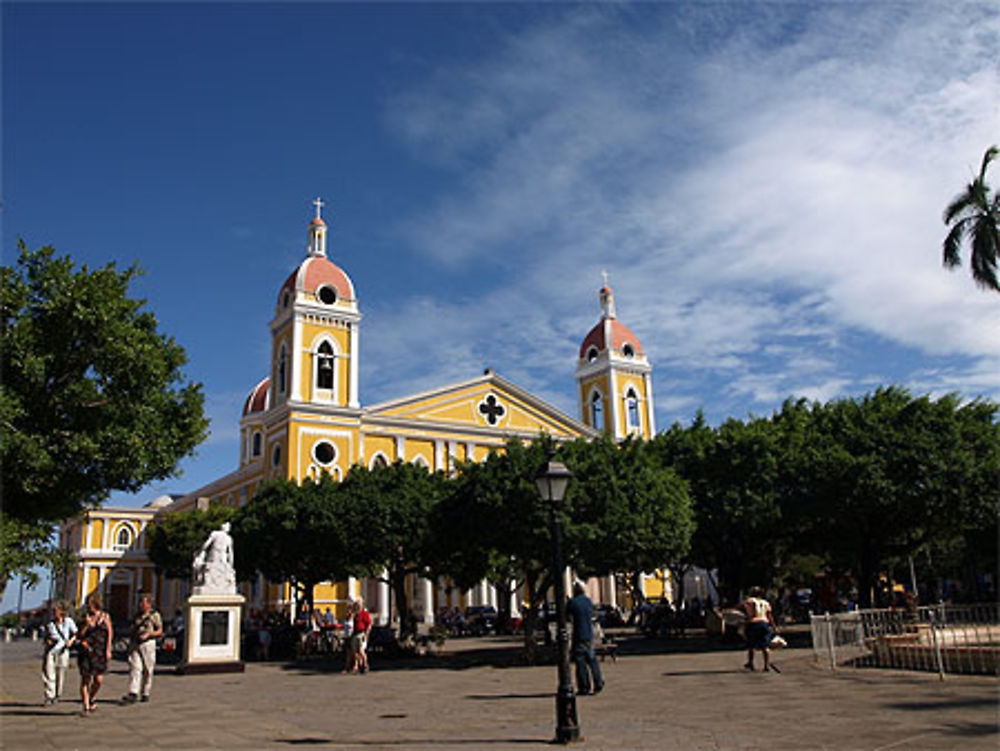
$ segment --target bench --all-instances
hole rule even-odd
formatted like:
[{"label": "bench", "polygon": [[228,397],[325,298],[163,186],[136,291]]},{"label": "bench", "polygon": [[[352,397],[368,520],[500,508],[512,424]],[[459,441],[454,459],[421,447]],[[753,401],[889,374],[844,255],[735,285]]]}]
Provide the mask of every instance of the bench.
[{"label": "bench", "polygon": [[597,657],[603,662],[605,658],[610,656],[613,662],[617,662],[617,653],[618,645],[613,641],[609,640],[596,645],[594,650]]}]

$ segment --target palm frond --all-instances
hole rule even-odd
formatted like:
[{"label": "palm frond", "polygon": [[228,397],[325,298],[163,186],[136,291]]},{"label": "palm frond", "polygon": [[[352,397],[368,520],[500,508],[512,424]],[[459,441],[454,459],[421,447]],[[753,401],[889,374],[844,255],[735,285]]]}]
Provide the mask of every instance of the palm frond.
[{"label": "palm frond", "polygon": [[1000,154],[1000,147],[993,145],[988,148],[984,154],[978,179],[978,182],[985,183],[985,174],[990,162]]},{"label": "palm frond", "polygon": [[972,245],[971,264],[973,276],[977,284],[985,288],[1000,292],[1000,285],[997,278],[997,272],[998,252],[1000,252],[1000,234],[996,223],[990,216],[980,216],[971,229]]},{"label": "palm frond", "polygon": [[969,219],[964,219],[954,224],[944,240],[943,247],[943,264],[947,267],[951,268],[961,265],[960,248],[969,224]]},{"label": "palm frond", "polygon": [[948,205],[942,215],[943,221],[946,225],[950,225],[956,218],[970,208],[974,208],[976,201],[976,191],[974,183],[970,183],[962,193],[956,195]]}]

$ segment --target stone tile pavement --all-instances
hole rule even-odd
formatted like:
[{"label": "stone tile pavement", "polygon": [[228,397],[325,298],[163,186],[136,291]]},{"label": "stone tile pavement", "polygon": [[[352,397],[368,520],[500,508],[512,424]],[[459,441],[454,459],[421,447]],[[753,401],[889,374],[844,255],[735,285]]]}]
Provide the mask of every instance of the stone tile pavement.
[{"label": "stone tile pavement", "polygon": [[[344,676],[334,664],[249,663],[243,674],[176,676],[169,667],[157,674],[151,703],[123,706],[116,703],[126,688],[126,665],[113,662],[96,714],[78,717],[77,670],[69,670],[70,695],[54,708],[42,707],[39,645],[27,642],[0,645],[0,743],[3,749],[243,749],[311,747],[345,749],[520,749],[546,746],[554,735],[554,667],[493,667],[470,657],[472,649],[517,650],[516,642],[492,639],[448,642],[450,656],[394,661],[376,657],[368,676]],[[625,655],[603,664],[608,688],[600,695],[578,698],[583,737],[579,749],[786,750],[821,749],[883,751],[890,749],[995,751],[1000,745],[998,726],[998,681],[992,677],[949,676],[943,683],[933,674],[867,670],[830,671],[814,664],[808,649],[790,649],[779,656],[781,675],[743,672],[744,652],[716,648],[662,653],[662,643],[651,653]]]}]

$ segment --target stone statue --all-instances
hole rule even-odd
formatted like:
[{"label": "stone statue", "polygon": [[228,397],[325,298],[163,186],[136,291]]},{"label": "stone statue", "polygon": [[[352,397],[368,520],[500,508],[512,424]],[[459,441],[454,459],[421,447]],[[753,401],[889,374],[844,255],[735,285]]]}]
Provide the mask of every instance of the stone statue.
[{"label": "stone statue", "polygon": [[194,558],[192,567],[193,571],[193,595],[217,594],[236,594],[235,574],[233,562],[233,548],[232,539],[229,533],[231,526],[229,522],[225,522],[220,529],[215,530],[211,533]]}]

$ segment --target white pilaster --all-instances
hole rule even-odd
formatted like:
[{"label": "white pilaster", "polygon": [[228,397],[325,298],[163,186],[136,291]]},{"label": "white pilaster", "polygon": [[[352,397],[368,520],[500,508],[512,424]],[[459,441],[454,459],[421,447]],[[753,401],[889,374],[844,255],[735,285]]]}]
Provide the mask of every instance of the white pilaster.
[{"label": "white pilaster", "polygon": [[423,615],[422,619],[425,624],[433,624],[434,620],[433,582],[429,579],[422,579],[423,591]]},{"label": "white pilaster", "polygon": [[620,417],[621,407],[621,396],[619,393],[617,370],[612,366],[609,371],[610,387],[611,392],[609,396],[610,408],[611,413],[610,417],[613,422],[613,430],[612,435],[616,441],[621,440],[623,435]]},{"label": "white pilaster", "polygon": [[88,564],[83,564],[83,576],[81,584],[79,588],[79,600],[77,603],[77,607],[81,607],[85,604],[88,593],[87,589],[89,585],[89,574],[92,567]]},{"label": "white pilaster", "polygon": [[649,427],[649,438],[651,439],[656,435],[654,402],[653,395],[651,372],[646,372],[644,376],[647,404],[647,415]]},{"label": "white pilaster", "polygon": [[605,578],[606,587],[608,594],[606,602],[613,607],[617,607],[617,599],[615,575],[611,574]]},{"label": "white pilaster", "polygon": [[520,602],[516,586],[509,596],[509,608],[512,619],[521,617],[520,608]]},{"label": "white pilaster", "polygon": [[442,470],[443,471],[447,471],[447,467],[445,465],[445,442],[441,440],[436,440],[434,444],[434,471]]},{"label": "white pilaster", "polygon": [[358,323],[353,322],[349,324],[349,335],[350,357],[349,382],[348,406],[352,408],[359,408],[359,330]]},{"label": "white pilaster", "polygon": [[311,356],[302,350],[302,323],[301,318],[297,313],[293,315],[293,323],[292,352],[288,363],[286,376],[291,380],[291,387],[288,391],[291,400],[301,401],[301,376],[304,370],[307,359]]},{"label": "white pilaster", "polygon": [[[380,579],[377,586],[378,598],[378,619],[379,625],[389,625],[390,621],[389,598],[389,586],[386,580]],[[384,569],[381,576],[387,577],[387,573]]]},{"label": "white pilaster", "polygon": [[347,580],[347,587],[348,591],[347,595],[348,599],[354,601],[357,597],[357,580],[354,576],[349,576]]},{"label": "white pilaster", "polygon": [[395,440],[396,460],[405,461],[405,454],[406,438],[403,436],[396,436]]}]

